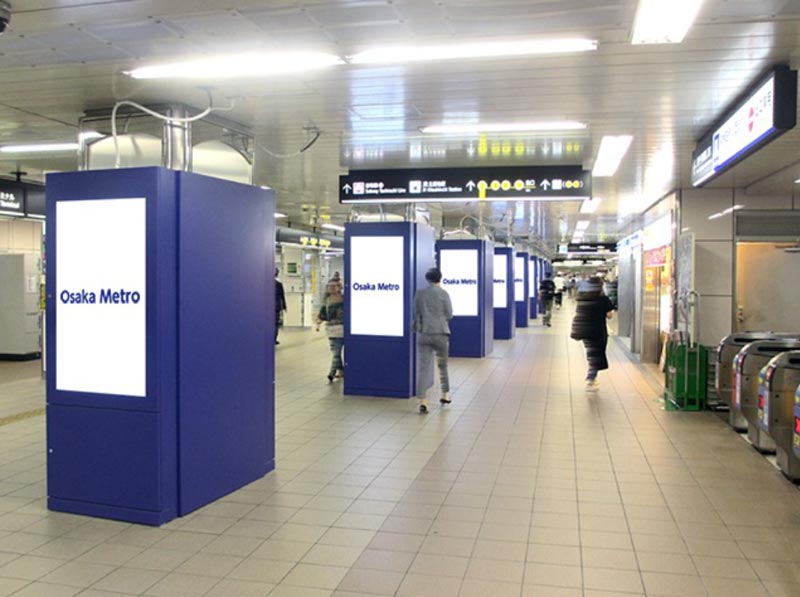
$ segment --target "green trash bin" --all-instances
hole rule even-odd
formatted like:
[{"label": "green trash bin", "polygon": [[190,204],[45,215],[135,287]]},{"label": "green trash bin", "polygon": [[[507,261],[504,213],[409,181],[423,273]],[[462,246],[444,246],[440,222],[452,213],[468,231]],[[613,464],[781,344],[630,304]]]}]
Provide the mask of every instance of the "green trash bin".
[{"label": "green trash bin", "polygon": [[667,355],[665,365],[665,402],[667,410],[698,411],[705,409],[707,396],[707,375],[709,352],[706,347],[698,345],[690,346],[680,341],[670,341],[667,345]]}]

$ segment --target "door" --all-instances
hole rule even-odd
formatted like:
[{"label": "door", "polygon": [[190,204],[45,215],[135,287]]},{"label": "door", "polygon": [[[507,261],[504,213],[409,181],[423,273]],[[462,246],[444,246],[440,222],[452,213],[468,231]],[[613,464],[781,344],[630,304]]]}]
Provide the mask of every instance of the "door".
[{"label": "door", "polygon": [[736,331],[800,331],[800,309],[797,308],[799,291],[796,281],[800,279],[800,253],[791,249],[792,243],[768,242],[738,242],[737,247],[736,286]]}]

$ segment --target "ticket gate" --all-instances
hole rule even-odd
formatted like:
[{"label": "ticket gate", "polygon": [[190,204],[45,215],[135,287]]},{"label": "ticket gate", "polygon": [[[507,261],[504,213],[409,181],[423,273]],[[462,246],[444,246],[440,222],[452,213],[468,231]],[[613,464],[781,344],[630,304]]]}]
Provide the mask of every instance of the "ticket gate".
[{"label": "ticket gate", "polygon": [[800,384],[795,392],[793,414],[793,432],[792,451],[795,458],[800,459]]},{"label": "ticket gate", "polygon": [[734,359],[733,364],[733,390],[731,396],[731,409],[729,415],[729,421],[732,427],[741,432],[748,431],[748,436],[755,448],[760,451],[769,452],[775,449],[774,443],[770,437],[760,429],[758,422],[758,399],[759,373],[772,358],[784,352],[795,350],[800,350],[800,340],[791,339],[765,340],[753,342],[741,349]]},{"label": "ticket gate", "polygon": [[800,383],[800,349],[778,355],[772,359],[758,376],[762,377],[758,393],[758,423],[761,429],[775,441],[775,450],[782,473],[793,481],[800,480],[800,460],[794,455],[795,421],[794,414],[795,394]]},{"label": "ticket gate", "polygon": [[733,381],[733,373],[732,360],[742,348],[753,341],[776,339],[789,337],[800,338],[800,334],[788,334],[768,332],[742,332],[729,335],[722,339],[716,349],[716,358],[715,389],[717,395],[723,404],[729,408],[731,407],[731,397]]}]

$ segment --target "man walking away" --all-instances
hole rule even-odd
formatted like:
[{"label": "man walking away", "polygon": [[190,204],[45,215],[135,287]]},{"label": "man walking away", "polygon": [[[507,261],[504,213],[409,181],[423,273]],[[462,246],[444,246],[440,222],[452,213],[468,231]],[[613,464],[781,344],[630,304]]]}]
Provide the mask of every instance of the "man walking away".
[{"label": "man walking away", "polygon": [[453,318],[452,304],[449,295],[441,286],[442,272],[437,268],[432,268],[426,272],[425,278],[430,283],[427,288],[417,291],[415,298],[415,312],[414,328],[417,333],[420,366],[417,384],[417,394],[420,414],[428,414],[428,405],[426,397],[428,379],[430,374],[434,352],[436,356],[440,377],[441,395],[439,402],[442,406],[450,404],[451,400],[448,396],[449,389],[448,360],[450,327],[448,322]]},{"label": "man walking away", "polygon": [[551,321],[553,305],[556,289],[555,283],[552,279],[552,272],[547,272],[545,275],[545,279],[540,282],[539,289],[539,298],[541,302],[543,315],[543,325],[551,328]]},{"label": "man walking away", "polygon": [[281,344],[278,339],[279,328],[283,326],[283,313],[287,310],[287,306],[283,284],[281,282],[278,278],[279,273],[279,269],[276,268],[275,273],[275,345]]}]

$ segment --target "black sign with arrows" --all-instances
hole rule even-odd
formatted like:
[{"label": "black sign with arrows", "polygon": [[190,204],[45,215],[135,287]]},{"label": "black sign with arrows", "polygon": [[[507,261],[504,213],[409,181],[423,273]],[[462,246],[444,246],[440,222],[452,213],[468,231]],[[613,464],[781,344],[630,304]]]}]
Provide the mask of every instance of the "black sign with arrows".
[{"label": "black sign with arrows", "polygon": [[591,173],[580,166],[536,166],[518,167],[441,168],[390,170],[359,170],[340,177],[340,203],[386,203],[459,201],[550,200],[586,199],[591,197]]}]

